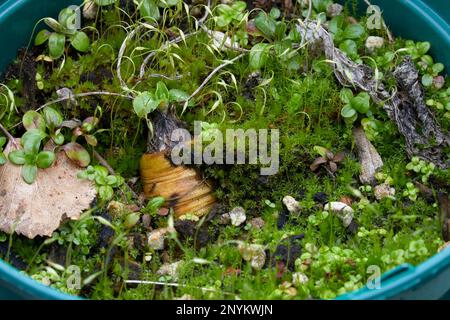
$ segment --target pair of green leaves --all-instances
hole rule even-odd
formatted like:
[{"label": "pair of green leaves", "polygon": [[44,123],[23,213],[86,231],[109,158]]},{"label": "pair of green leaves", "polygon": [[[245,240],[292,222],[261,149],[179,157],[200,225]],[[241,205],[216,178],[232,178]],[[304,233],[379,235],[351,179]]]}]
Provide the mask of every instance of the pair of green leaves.
[{"label": "pair of green leaves", "polygon": [[352,91],[347,88],[343,88],[340,93],[340,98],[345,104],[341,111],[341,115],[347,120],[354,122],[357,118],[358,114],[367,114],[370,109],[370,97],[367,92],[362,92],[355,96],[354,96]]},{"label": "pair of green leaves", "polygon": [[189,95],[185,92],[181,90],[177,89],[168,89],[166,85],[163,82],[159,81],[154,92],[145,91],[138,94],[133,101],[133,108],[135,112],[139,118],[146,118],[147,115],[152,112],[158,108],[165,108],[169,103],[174,102],[184,102],[189,99]]},{"label": "pair of green leaves", "polygon": [[223,28],[229,26],[233,21],[238,23],[243,20],[244,16],[244,11],[246,7],[246,3],[242,1],[237,1],[230,5],[226,4],[219,4],[216,8],[218,15],[214,17],[214,19],[218,27]]},{"label": "pair of green leaves", "polygon": [[49,54],[52,59],[59,59],[64,53],[66,39],[69,39],[71,46],[81,52],[86,52],[90,46],[90,40],[86,33],[77,30],[77,14],[75,10],[71,8],[65,8],[59,13],[58,21],[52,18],[44,18],[44,22],[54,31],[52,32],[44,29],[37,34],[35,40],[35,45],[41,45],[48,41]]},{"label": "pair of green leaves", "polygon": [[23,124],[27,131],[34,129],[38,130],[45,134],[47,128],[49,129],[50,135],[55,144],[60,145],[64,144],[64,137],[61,131],[60,127],[63,121],[62,115],[56,110],[50,107],[44,107],[42,115],[35,111],[29,111],[25,113],[22,120]]},{"label": "pair of green leaves", "polygon": [[54,162],[56,157],[54,153],[50,151],[40,151],[41,142],[45,138],[45,134],[38,129],[31,129],[24,134],[21,139],[21,144],[24,149],[11,151],[8,156],[9,160],[16,165],[23,165],[21,174],[25,182],[29,184],[33,183],[36,178],[38,168],[43,169],[49,168]]},{"label": "pair of green leaves", "polygon": [[102,201],[107,201],[111,200],[114,194],[114,188],[120,187],[124,183],[124,179],[120,176],[110,175],[107,169],[102,166],[97,165],[95,166],[90,166],[85,170],[81,172],[76,176],[81,179],[86,179],[95,182],[98,190],[99,196]]}]

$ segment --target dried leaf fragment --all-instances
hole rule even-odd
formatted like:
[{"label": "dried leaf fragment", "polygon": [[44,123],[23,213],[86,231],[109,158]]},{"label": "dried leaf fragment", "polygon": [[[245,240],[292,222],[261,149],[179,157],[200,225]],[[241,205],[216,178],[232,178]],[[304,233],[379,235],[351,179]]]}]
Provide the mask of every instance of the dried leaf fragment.
[{"label": "dried leaf fragment", "polygon": [[[62,150],[57,155],[56,161],[49,169],[38,169],[37,178],[34,184],[28,184],[22,179],[21,172],[22,167],[8,162],[0,168],[0,230],[8,233],[15,232],[31,239],[37,236],[49,236],[67,219],[77,220],[83,210],[88,209],[96,196],[96,190],[90,181],[77,179],[77,174],[80,168],[67,158]],[[5,154],[15,150],[17,147],[10,142],[5,149]]]}]

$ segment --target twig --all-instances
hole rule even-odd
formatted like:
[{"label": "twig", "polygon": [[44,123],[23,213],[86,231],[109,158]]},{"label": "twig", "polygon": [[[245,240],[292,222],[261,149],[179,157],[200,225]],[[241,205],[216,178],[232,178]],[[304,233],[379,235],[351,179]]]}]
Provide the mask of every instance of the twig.
[{"label": "twig", "polygon": [[5,135],[11,143],[15,143],[15,139],[14,138],[2,124],[0,122],[0,129]]},{"label": "twig", "polygon": [[[34,111],[38,111],[48,106],[64,101],[71,99],[89,96],[100,95],[116,96],[128,99],[133,99],[133,98],[127,95],[119,94],[118,93],[106,92],[99,91],[97,92],[90,92],[71,95],[53,100],[42,105]],[[14,128],[20,125],[23,122],[19,122],[10,128]]]},{"label": "twig", "polygon": [[[95,150],[93,150],[93,154],[95,158],[99,161],[100,164],[106,168],[111,175],[116,175],[116,173],[115,171],[105,159]],[[142,208],[143,204],[139,197],[130,186],[126,183],[125,184],[125,185],[134,198]]]}]

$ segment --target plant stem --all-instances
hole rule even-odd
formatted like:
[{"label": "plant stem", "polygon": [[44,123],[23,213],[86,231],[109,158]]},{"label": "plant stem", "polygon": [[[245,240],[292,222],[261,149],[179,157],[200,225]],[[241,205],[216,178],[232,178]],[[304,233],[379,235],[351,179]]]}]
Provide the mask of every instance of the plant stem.
[{"label": "plant stem", "polygon": [[8,132],[0,122],[0,129],[5,135],[11,143],[15,143],[15,140],[13,136]]}]

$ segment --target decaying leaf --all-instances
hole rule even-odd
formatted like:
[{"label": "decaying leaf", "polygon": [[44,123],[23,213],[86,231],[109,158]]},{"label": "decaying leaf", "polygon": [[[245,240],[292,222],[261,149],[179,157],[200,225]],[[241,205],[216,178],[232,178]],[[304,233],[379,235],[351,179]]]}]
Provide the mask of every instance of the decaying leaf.
[{"label": "decaying leaf", "polygon": [[[17,166],[9,162],[0,167],[0,230],[8,233],[15,232],[31,239],[37,236],[50,236],[66,219],[77,220],[83,210],[88,209],[96,196],[96,190],[90,181],[78,179],[77,174],[80,168],[67,158],[63,150],[57,154],[57,158],[52,167],[44,170],[39,169],[36,181],[32,184],[27,184],[21,177],[21,166]],[[10,142],[5,149],[5,155],[16,149]]]}]

